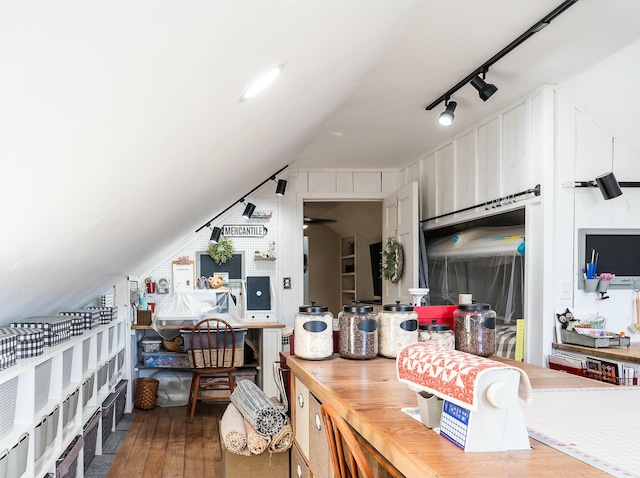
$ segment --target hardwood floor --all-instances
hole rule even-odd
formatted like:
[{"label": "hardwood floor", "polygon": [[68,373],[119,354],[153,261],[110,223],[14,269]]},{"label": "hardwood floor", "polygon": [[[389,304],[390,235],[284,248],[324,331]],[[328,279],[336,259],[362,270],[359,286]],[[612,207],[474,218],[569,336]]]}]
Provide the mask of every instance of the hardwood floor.
[{"label": "hardwood floor", "polygon": [[189,423],[186,407],[157,407],[151,410],[134,409],[134,417],[126,436],[116,455],[107,478],[213,478],[222,476],[220,439],[219,434],[219,421],[227,405],[220,403],[199,403],[192,423]]}]

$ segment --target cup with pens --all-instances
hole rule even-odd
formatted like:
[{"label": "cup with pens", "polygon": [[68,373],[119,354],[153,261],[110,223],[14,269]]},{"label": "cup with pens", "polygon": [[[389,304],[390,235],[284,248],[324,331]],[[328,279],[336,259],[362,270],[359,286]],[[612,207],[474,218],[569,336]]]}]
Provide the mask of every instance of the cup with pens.
[{"label": "cup with pens", "polygon": [[586,267],[583,274],[585,281],[585,292],[594,292],[597,290],[599,281],[600,280],[597,276],[597,267],[598,253],[592,248],[591,262],[586,263]]}]

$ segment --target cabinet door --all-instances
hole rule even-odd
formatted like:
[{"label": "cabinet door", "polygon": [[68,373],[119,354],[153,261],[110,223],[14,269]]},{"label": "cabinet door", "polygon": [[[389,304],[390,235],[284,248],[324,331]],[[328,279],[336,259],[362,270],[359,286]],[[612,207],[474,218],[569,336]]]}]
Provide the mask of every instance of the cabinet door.
[{"label": "cabinet door", "polygon": [[310,394],[308,388],[296,377],[294,381],[294,391],[293,395],[295,403],[293,410],[293,423],[295,440],[298,444],[301,452],[305,457],[309,457],[309,398]]},{"label": "cabinet door", "polygon": [[296,443],[295,442],[291,449],[290,468],[290,478],[310,478],[311,476],[309,469]]},{"label": "cabinet door", "polygon": [[328,441],[326,437],[320,409],[321,405],[319,401],[310,393],[309,420],[309,465],[314,477],[323,478],[330,478],[333,476],[328,445]]}]

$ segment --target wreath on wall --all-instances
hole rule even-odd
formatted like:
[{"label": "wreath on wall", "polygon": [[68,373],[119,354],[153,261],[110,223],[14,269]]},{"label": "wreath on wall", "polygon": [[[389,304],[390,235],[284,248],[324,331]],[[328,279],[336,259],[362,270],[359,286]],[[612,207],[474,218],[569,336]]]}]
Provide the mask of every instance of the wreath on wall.
[{"label": "wreath on wall", "polygon": [[394,238],[390,237],[387,240],[385,247],[381,254],[382,255],[381,266],[381,277],[386,280],[396,285],[402,277],[404,268],[404,252],[402,247]]},{"label": "wreath on wall", "polygon": [[217,243],[211,242],[208,247],[208,253],[213,260],[218,264],[222,264],[228,261],[233,256],[234,250],[233,244],[231,240],[225,236],[221,236]]}]

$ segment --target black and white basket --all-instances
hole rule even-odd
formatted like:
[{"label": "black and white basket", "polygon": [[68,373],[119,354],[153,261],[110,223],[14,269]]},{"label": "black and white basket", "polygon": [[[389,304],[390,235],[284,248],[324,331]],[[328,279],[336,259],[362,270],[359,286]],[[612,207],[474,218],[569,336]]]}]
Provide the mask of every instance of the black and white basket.
[{"label": "black and white basket", "polygon": [[68,316],[78,316],[84,318],[84,329],[92,329],[94,325],[100,324],[100,310],[82,309],[77,310],[63,311],[59,313],[59,315]]},{"label": "black and white basket", "polygon": [[44,346],[54,346],[69,340],[71,339],[71,326],[72,322],[70,317],[54,316],[47,316],[45,317],[33,317],[25,321],[10,323],[11,327],[28,328],[35,328],[43,330],[44,334]]},{"label": "black and white basket", "polygon": [[0,370],[8,368],[16,363],[16,351],[17,335],[12,333],[0,333]]},{"label": "black and white basket", "polygon": [[4,327],[0,329],[0,333],[11,333],[16,335],[16,358],[21,359],[38,356],[44,353],[44,331],[39,329],[31,328]]},{"label": "black and white basket", "polygon": [[117,307],[97,306],[91,306],[86,309],[93,310],[98,310],[100,313],[100,324],[104,324],[108,323],[117,318]]}]

